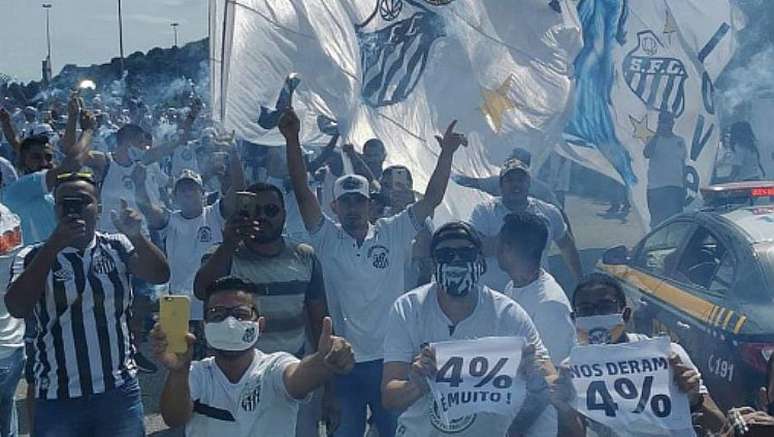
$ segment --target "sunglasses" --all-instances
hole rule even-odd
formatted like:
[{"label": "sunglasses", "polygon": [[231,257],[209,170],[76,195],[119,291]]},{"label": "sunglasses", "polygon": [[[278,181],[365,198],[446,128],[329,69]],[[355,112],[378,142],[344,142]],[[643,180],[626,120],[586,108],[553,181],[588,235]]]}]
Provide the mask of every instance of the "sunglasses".
[{"label": "sunglasses", "polygon": [[474,247],[465,247],[463,248],[443,248],[437,249],[433,252],[433,256],[438,263],[444,264],[453,262],[456,258],[463,262],[473,262],[477,260],[480,254],[479,250]]},{"label": "sunglasses", "polygon": [[602,300],[592,305],[588,304],[576,305],[575,312],[576,316],[581,317],[587,317],[599,315],[605,315],[619,313],[621,310],[621,305],[619,302],[612,300]]},{"label": "sunglasses", "polygon": [[205,315],[205,319],[210,322],[220,322],[231,316],[240,321],[246,321],[253,320],[253,316],[257,314],[255,308],[246,306],[226,307],[220,306],[216,306],[208,309]]}]

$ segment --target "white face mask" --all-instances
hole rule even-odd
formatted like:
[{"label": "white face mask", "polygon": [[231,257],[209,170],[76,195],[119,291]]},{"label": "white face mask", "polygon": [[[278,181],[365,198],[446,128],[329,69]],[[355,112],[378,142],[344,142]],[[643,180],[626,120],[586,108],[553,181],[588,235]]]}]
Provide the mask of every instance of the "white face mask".
[{"label": "white face mask", "polygon": [[625,325],[624,318],[622,313],[605,315],[598,315],[586,317],[579,317],[575,319],[575,323],[579,342],[582,344],[610,344],[617,340],[623,333]]},{"label": "white face mask", "polygon": [[235,317],[230,316],[220,322],[205,322],[204,329],[205,337],[208,345],[214,349],[222,351],[243,351],[252,348],[258,340],[259,334],[259,326],[257,321],[239,321]]}]

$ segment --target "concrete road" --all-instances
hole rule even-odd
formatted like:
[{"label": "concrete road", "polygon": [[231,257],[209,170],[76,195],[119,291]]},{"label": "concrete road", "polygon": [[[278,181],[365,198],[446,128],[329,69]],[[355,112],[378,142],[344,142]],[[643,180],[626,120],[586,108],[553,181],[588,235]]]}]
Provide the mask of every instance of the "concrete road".
[{"label": "concrete road", "polygon": [[[608,248],[622,244],[630,247],[640,239],[645,229],[636,213],[632,213],[625,217],[604,217],[607,205],[598,201],[572,196],[567,196],[567,211],[581,256],[584,272],[590,272],[604,251]],[[183,436],[182,430],[172,430],[165,426],[158,412],[158,401],[164,380],[165,372],[161,370],[154,375],[140,374],[140,381],[144,400],[146,430],[149,436],[160,437],[172,437]],[[554,248],[550,260],[552,272],[568,292],[574,287],[574,282]],[[26,385],[22,381],[17,392],[17,405],[19,409],[23,436],[29,436],[29,429],[24,412],[23,400],[25,396]],[[147,351],[147,343],[141,348]]]}]

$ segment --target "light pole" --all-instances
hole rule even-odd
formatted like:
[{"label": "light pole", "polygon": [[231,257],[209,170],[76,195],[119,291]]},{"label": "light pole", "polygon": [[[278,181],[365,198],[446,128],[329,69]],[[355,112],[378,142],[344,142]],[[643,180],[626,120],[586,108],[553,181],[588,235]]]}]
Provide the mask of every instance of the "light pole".
[{"label": "light pole", "polygon": [[118,15],[119,37],[120,61],[121,76],[123,73],[125,68],[124,63],[124,58],[123,35],[122,10],[122,1],[118,0]]},{"label": "light pole", "polygon": [[178,32],[177,27],[178,29],[179,24],[178,22],[174,22],[169,25],[172,27],[174,36],[174,43],[173,47],[177,47],[178,45]]},{"label": "light pole", "polygon": [[43,3],[41,7],[45,9],[46,15],[46,28],[47,50],[47,59],[46,57],[47,65],[47,69],[50,77],[52,72],[51,57],[51,49],[50,26],[50,11],[53,5],[49,3]]}]

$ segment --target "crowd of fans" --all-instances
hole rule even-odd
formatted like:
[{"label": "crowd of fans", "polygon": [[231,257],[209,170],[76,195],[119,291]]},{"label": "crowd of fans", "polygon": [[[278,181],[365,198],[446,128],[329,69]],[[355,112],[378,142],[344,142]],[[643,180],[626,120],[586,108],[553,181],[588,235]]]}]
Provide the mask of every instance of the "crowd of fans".
[{"label": "crowd of fans", "polygon": [[[3,235],[2,286],[6,291],[0,317],[0,436],[15,435],[19,426],[13,397],[22,374],[28,383],[26,411],[34,436],[144,436],[143,406],[136,372],[156,372],[159,364],[168,372],[160,398],[161,415],[170,427],[185,427],[188,436],[316,436],[320,421],[335,436],[362,437],[367,431],[381,437],[453,435],[432,424],[433,401],[427,379],[437,372],[433,342],[496,336],[515,336],[527,339],[519,375],[527,381],[527,401],[510,415],[480,414],[464,436],[611,436],[628,434],[586,419],[573,409],[574,392],[566,363],[573,347],[589,340],[581,335],[585,317],[613,315],[610,343],[635,343],[648,337],[626,330],[633,313],[616,279],[600,274],[585,276],[564,206],[565,184],[546,185],[534,177],[529,152],[516,148],[497,177],[481,180],[451,173],[454,153],[468,141],[452,122],[438,140],[438,160],[424,193],[416,193],[410,169],[399,165],[384,168],[390,139],[370,139],[359,153],[353,144],[341,144],[335,126],[325,131],[332,138],[325,148],[309,152],[299,141],[300,123],[291,107],[283,112],[278,125],[287,147],[268,147],[239,141],[211,125],[205,106],[194,96],[184,108],[151,108],[136,99],[115,108],[75,93],[67,101],[14,109],[10,101],[0,111],[4,141],[0,151],[1,198],[0,217]],[[689,396],[694,428],[702,435],[739,435],[752,428],[772,425],[774,377],[762,382],[761,405],[721,412],[685,349],[673,343],[670,362],[678,387]],[[170,353],[166,333],[151,321],[160,296],[187,295],[192,301],[186,353]],[[435,228],[431,219],[452,180],[495,196],[467,216]],[[565,291],[548,271],[547,248],[554,243],[578,285]],[[675,195],[668,185],[649,187],[649,201],[665,209]],[[728,178],[757,171],[743,153],[735,153]],[[659,121],[663,134],[644,153],[656,160],[660,142],[668,141],[669,119]],[[153,357],[141,355],[142,342],[149,342]],[[567,172],[558,161],[553,180]],[[744,128],[738,126],[730,135],[744,137]],[[741,144],[729,153],[748,150]],[[346,174],[347,160],[355,172]]]}]

